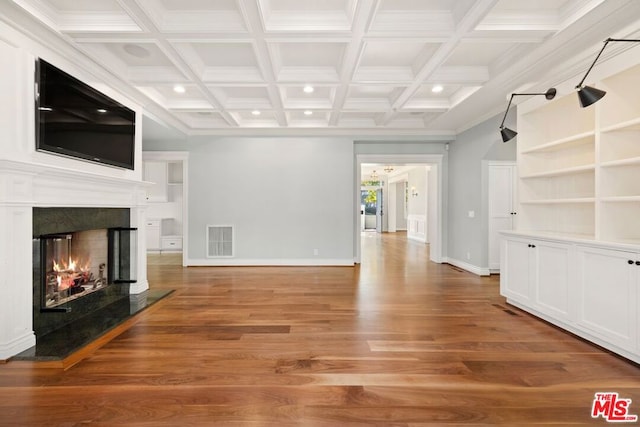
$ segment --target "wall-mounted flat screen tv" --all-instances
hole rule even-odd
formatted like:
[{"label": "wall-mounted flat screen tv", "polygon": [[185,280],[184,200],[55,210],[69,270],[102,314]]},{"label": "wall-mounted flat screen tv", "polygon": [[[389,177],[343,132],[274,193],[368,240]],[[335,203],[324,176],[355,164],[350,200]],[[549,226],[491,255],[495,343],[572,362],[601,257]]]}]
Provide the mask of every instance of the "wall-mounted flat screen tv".
[{"label": "wall-mounted flat screen tv", "polygon": [[134,169],[135,136],[135,112],[86,84],[39,58],[36,62],[36,150],[42,151],[128,169]]}]

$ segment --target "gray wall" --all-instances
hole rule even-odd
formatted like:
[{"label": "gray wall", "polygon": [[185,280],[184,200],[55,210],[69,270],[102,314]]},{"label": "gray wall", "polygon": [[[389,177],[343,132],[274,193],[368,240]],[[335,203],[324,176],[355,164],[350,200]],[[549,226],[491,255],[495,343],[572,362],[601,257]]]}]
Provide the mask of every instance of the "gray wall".
[{"label": "gray wall", "polygon": [[[408,171],[408,185],[409,189],[408,210],[408,215],[427,215],[427,196],[428,192],[427,181],[427,170],[425,166],[418,166]],[[412,188],[415,187],[416,196],[412,196]]]},{"label": "gray wall", "polygon": [[[443,256],[482,268],[488,268],[488,237],[486,203],[487,191],[483,160],[515,160],[515,141],[503,145],[498,132],[501,114],[458,135],[447,151],[444,142],[384,141],[355,141],[351,138],[329,137],[324,138],[192,137],[185,142],[145,141],[144,151],[182,150],[190,152],[189,169],[189,256],[192,260],[205,258],[204,230],[207,224],[233,224],[236,228],[237,247],[236,258],[249,259],[352,259],[354,250],[355,154],[443,154],[443,224],[445,232],[442,238]],[[517,127],[514,123],[516,114],[513,110],[507,125]],[[467,213],[475,210],[475,218],[468,218]],[[319,250],[319,256],[312,255],[315,248]]]},{"label": "gray wall", "polygon": [[[188,143],[146,142],[144,149],[148,151],[159,150],[189,150],[188,194],[189,226],[189,260],[206,260],[205,230],[207,225],[233,225],[235,229],[235,259],[263,261],[330,260],[353,261],[354,174],[353,163],[353,140],[337,138],[304,138],[199,137],[189,139]],[[314,255],[314,249],[318,249],[318,255]]]},{"label": "gray wall", "polygon": [[[455,142],[450,143],[448,174],[449,178],[448,229],[448,259],[464,262],[480,268],[488,268],[488,223],[487,200],[488,196],[485,160],[516,160],[516,139],[506,143],[502,142],[499,132],[502,113],[458,135]],[[516,112],[511,110],[506,126],[517,130],[515,122]],[[468,217],[469,211],[475,211],[475,218]]]},{"label": "gray wall", "polygon": [[395,183],[396,187],[396,230],[407,230],[407,217],[408,209],[405,209],[405,203],[407,182],[405,181]]}]

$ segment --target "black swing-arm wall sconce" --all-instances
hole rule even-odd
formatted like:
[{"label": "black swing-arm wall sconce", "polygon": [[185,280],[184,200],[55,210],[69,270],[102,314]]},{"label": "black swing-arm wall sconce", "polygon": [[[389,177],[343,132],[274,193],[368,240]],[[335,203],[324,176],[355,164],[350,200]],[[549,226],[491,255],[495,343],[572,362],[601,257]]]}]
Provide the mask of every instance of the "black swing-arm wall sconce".
[{"label": "black swing-arm wall sconce", "polygon": [[555,88],[550,88],[544,93],[512,93],[506,110],[500,126],[500,131],[502,138],[503,142],[507,142],[512,139],[517,135],[517,132],[511,129],[504,127],[504,123],[506,119],[510,106],[515,96],[521,96],[530,95],[528,96],[537,95],[544,95],[547,100],[550,100],[554,98],[557,92]]},{"label": "black swing-arm wall sconce", "polygon": [[575,89],[578,89],[578,94],[581,106],[582,108],[589,106],[602,98],[607,92],[588,86],[582,86],[586,78],[593,68],[609,42],[640,42],[640,39],[619,39],[607,38],[604,42],[603,46],[591,65],[582,79]]}]

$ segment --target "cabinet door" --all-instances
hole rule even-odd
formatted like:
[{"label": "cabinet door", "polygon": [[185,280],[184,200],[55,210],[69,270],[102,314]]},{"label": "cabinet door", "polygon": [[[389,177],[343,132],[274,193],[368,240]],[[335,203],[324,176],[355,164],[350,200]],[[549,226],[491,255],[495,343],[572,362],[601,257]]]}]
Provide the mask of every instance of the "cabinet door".
[{"label": "cabinet door", "polygon": [[635,351],[637,343],[637,279],[639,266],[634,265],[638,257],[637,253],[585,247],[578,247],[579,279],[578,290],[578,325],[584,330],[626,350]]},{"label": "cabinet door", "polygon": [[532,277],[534,290],[533,296],[536,309],[557,319],[568,320],[572,317],[570,307],[570,262],[571,246],[567,244],[541,241],[531,241],[534,270]]},{"label": "cabinet door", "polygon": [[158,161],[144,161],[144,180],[155,183],[147,188],[147,200],[153,202],[162,202],[167,201],[167,180],[168,178],[167,163]]},{"label": "cabinet door", "polygon": [[160,220],[147,220],[145,229],[146,235],[146,248],[149,250],[159,250],[161,247],[161,235]]},{"label": "cabinet door", "polygon": [[531,265],[530,258],[532,249],[527,241],[509,238],[505,238],[502,242],[502,267],[500,279],[501,294],[509,299],[516,301],[528,303],[531,297],[530,283]]}]

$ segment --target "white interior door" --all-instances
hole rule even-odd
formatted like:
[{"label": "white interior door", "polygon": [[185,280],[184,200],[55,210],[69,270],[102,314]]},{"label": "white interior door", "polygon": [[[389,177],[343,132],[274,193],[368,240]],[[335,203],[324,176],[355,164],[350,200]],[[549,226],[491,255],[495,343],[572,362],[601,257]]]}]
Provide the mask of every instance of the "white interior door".
[{"label": "white interior door", "polygon": [[489,269],[495,271],[500,271],[500,236],[499,231],[504,230],[512,230],[515,225],[515,218],[517,213],[515,210],[515,189],[516,167],[514,163],[504,163],[500,164],[489,164],[488,170],[489,204],[488,202],[489,226]]}]

